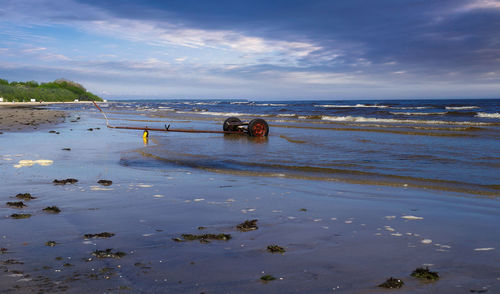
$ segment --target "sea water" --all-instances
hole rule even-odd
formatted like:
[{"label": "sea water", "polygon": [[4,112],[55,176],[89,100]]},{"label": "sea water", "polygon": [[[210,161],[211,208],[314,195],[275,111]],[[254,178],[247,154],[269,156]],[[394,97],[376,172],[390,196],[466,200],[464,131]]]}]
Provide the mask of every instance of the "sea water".
[{"label": "sea water", "polygon": [[[236,100],[155,100],[115,101],[102,105],[103,109],[110,119],[110,125],[139,127],[222,131],[223,121],[229,117],[239,117],[244,123],[257,118],[266,120],[270,128],[269,137],[265,139],[236,135],[151,132],[152,143],[139,151],[142,158],[122,158],[122,164],[145,166],[161,169],[185,167],[209,170],[213,172],[272,177],[288,177],[315,180],[350,182],[354,183],[426,188],[482,195],[498,195],[500,182],[500,99],[471,99],[467,100],[380,100],[358,101],[258,101]],[[102,115],[95,111],[95,116]],[[94,111],[89,105],[89,111]]]}]

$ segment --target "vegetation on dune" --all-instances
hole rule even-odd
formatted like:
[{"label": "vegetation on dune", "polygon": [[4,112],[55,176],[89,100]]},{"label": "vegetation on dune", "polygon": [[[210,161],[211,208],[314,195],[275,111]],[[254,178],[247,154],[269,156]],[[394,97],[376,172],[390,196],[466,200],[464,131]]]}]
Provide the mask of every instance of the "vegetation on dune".
[{"label": "vegetation on dune", "polygon": [[11,101],[18,102],[29,101],[32,99],[36,99],[36,101],[57,102],[72,101],[77,99],[80,101],[102,101],[101,98],[86,90],[81,84],[64,79],[59,79],[52,82],[38,84],[40,83],[33,81],[21,82],[13,81],[9,83],[6,79],[0,79],[0,97],[4,97],[4,101]]}]

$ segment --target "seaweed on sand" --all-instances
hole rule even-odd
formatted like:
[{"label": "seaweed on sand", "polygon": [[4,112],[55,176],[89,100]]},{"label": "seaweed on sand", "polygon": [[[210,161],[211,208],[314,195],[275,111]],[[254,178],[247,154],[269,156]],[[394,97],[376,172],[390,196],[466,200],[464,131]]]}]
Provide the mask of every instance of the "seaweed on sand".
[{"label": "seaweed on sand", "polygon": [[34,199],[36,199],[36,197],[34,197],[29,193],[20,193],[15,196],[15,197],[19,199],[22,199],[28,201]]},{"label": "seaweed on sand", "polygon": [[21,214],[14,213],[13,215],[12,213],[10,217],[14,219],[23,219],[30,218],[31,216],[31,214],[25,214],[21,213]]},{"label": "seaweed on sand", "polygon": [[103,186],[108,186],[112,185],[112,181],[110,180],[99,180],[97,183]]},{"label": "seaweed on sand", "polygon": [[267,251],[271,252],[272,253],[283,253],[287,251],[282,247],[277,245],[270,245],[268,246],[267,247]]},{"label": "seaweed on sand", "polygon": [[47,207],[42,210],[49,213],[53,213],[56,214],[61,212],[60,208],[59,208],[56,206],[49,206],[51,207]]},{"label": "seaweed on sand", "polygon": [[383,283],[377,286],[379,287],[391,289],[396,288],[401,288],[404,284],[404,282],[400,279],[398,279],[391,277],[388,279]]},{"label": "seaweed on sand", "polygon": [[274,276],[270,275],[263,275],[265,276],[261,276],[260,279],[261,280],[264,282],[267,282],[272,281],[277,279]]},{"label": "seaweed on sand", "polygon": [[119,259],[125,256],[127,254],[125,253],[120,251],[112,252],[112,249],[109,248],[105,250],[96,250],[91,254],[99,258],[112,258]]},{"label": "seaweed on sand", "polygon": [[242,223],[237,225],[237,229],[243,232],[252,231],[252,230],[256,230],[258,229],[257,222],[259,220],[253,219],[255,220],[247,220]]},{"label": "seaweed on sand", "polygon": [[98,238],[110,238],[114,236],[116,234],[107,232],[100,232],[102,233],[92,234],[85,234],[84,237],[85,239]]},{"label": "seaweed on sand", "polygon": [[173,240],[177,242],[190,241],[199,240],[201,244],[202,243],[209,243],[211,239],[212,240],[216,240],[227,241],[231,239],[232,238],[230,234],[202,234],[198,235],[190,234],[183,234],[181,235],[183,239],[179,238],[173,238]]},{"label": "seaweed on sand", "polygon": [[7,202],[6,204],[11,207],[20,208],[26,207],[26,205],[21,201],[17,201],[19,202]]},{"label": "seaweed on sand", "polygon": [[69,183],[70,184],[74,184],[78,182],[78,180],[73,178],[66,178],[68,179],[64,179],[60,180],[56,179],[52,182],[56,185],[64,185]]},{"label": "seaweed on sand", "polygon": [[428,267],[424,268],[418,268],[412,272],[411,276],[412,276],[419,279],[430,281],[436,281],[440,278],[437,272],[430,271],[428,268]]}]

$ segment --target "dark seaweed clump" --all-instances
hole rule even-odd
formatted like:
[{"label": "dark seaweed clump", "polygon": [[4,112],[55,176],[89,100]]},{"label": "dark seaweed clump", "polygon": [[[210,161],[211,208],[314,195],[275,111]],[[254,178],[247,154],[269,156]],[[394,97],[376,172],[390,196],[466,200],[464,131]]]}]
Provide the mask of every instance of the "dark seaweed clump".
[{"label": "dark seaweed clump", "polygon": [[28,201],[34,199],[36,199],[36,197],[34,197],[29,193],[20,193],[15,196],[15,197],[19,199],[22,199]]},{"label": "dark seaweed clump", "polygon": [[57,242],[56,244],[56,241],[48,241],[44,244],[47,246],[52,247],[56,246]]},{"label": "dark seaweed clump", "polygon": [[114,236],[116,234],[107,232],[100,232],[102,233],[92,234],[85,234],[84,237],[85,239],[98,238],[109,238]]},{"label": "dark seaweed clump", "polygon": [[125,253],[120,251],[112,252],[112,249],[108,249],[104,250],[96,250],[91,254],[99,258],[112,258],[119,259],[125,256],[127,254]]},{"label": "dark seaweed clump", "polygon": [[56,214],[61,212],[61,210],[56,206],[49,206],[51,207],[47,207],[43,209],[43,211],[51,213],[55,213]]},{"label": "dark seaweed clump", "polygon": [[247,220],[244,222],[236,226],[239,231],[245,232],[249,231],[256,230],[258,229],[257,222],[259,220],[253,219],[255,220]]},{"label": "dark seaweed clump", "polygon": [[393,288],[401,288],[404,284],[404,282],[402,280],[391,277],[388,279],[383,283],[377,286],[379,287],[392,289]]},{"label": "dark seaweed clump", "polygon": [[271,275],[265,275],[259,278],[263,281],[266,282],[272,281],[277,279],[273,276]]},{"label": "dark seaweed clump", "polygon": [[287,251],[282,247],[277,245],[270,245],[268,246],[267,247],[267,251],[271,252],[272,253],[283,253]]},{"label": "dark seaweed clump", "polygon": [[99,180],[97,183],[104,186],[108,186],[112,185],[112,181],[110,180]]},{"label": "dark seaweed clump", "polygon": [[4,247],[0,248],[0,254],[4,254],[7,253],[8,249],[6,248],[2,248]]},{"label": "dark seaweed clump", "polygon": [[76,179],[70,178],[66,178],[68,179],[59,180],[55,179],[53,182],[54,184],[59,185],[64,185],[69,183],[70,184],[74,184],[78,182],[78,180]]},{"label": "dark seaweed clump", "polygon": [[23,219],[30,218],[31,216],[31,214],[20,214],[14,213],[16,214],[13,214],[9,217],[16,219]]},{"label": "dark seaweed clump", "polygon": [[212,240],[218,240],[227,241],[231,239],[232,238],[230,234],[202,234],[198,235],[190,234],[183,234],[181,235],[183,239],[179,238],[174,238],[173,240],[178,242],[187,241],[191,241],[198,240],[202,243],[209,243],[211,239]]},{"label": "dark seaweed clump", "polygon": [[437,272],[430,271],[427,266],[424,270],[424,268],[418,268],[412,272],[411,276],[421,279],[429,281],[435,281],[439,280],[439,276]]},{"label": "dark seaweed clump", "polygon": [[17,201],[19,202],[7,202],[6,204],[11,207],[20,208],[26,207],[26,205],[21,201]]}]

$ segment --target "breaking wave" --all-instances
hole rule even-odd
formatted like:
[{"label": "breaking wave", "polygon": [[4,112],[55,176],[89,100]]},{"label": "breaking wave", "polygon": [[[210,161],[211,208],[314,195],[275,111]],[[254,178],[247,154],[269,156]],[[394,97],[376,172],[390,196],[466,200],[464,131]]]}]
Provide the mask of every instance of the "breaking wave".
[{"label": "breaking wave", "polygon": [[484,113],[480,112],[478,113],[477,113],[476,117],[483,118],[489,118],[496,119],[500,119],[500,113]]},{"label": "breaking wave", "polygon": [[370,123],[374,122],[379,123],[385,123],[408,124],[422,124],[455,125],[470,125],[474,126],[485,125],[492,125],[488,123],[477,122],[461,121],[452,121],[430,120],[410,120],[412,119],[404,120],[394,119],[372,118],[365,117],[345,116],[324,116],[320,119],[325,120],[339,122],[358,122],[363,123],[367,122]]},{"label": "breaking wave", "polygon": [[480,108],[477,106],[446,106],[445,109],[448,110],[467,110]]}]

